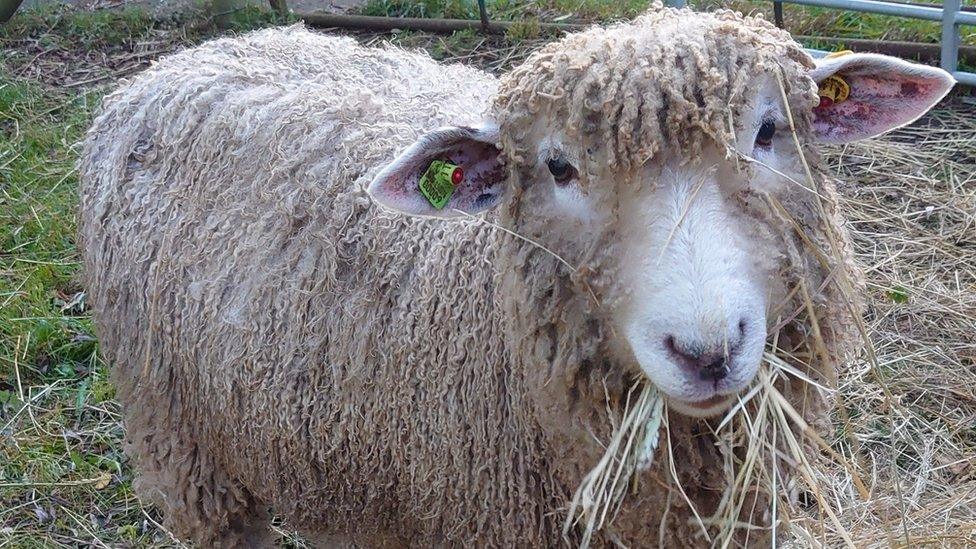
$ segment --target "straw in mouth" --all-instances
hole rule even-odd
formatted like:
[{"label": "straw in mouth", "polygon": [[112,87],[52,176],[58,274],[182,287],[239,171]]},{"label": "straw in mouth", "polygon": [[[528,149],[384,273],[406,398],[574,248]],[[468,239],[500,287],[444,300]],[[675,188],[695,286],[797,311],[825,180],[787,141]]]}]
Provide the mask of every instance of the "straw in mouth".
[{"label": "straw in mouth", "polygon": [[583,532],[580,547],[584,548],[589,546],[593,533],[614,519],[622,504],[628,484],[635,472],[647,470],[652,465],[654,454],[660,439],[660,431],[664,416],[664,397],[653,384],[637,381],[628,392],[622,421],[616,430],[600,461],[584,478],[574,495],[563,531],[565,537],[574,526],[583,522]]}]

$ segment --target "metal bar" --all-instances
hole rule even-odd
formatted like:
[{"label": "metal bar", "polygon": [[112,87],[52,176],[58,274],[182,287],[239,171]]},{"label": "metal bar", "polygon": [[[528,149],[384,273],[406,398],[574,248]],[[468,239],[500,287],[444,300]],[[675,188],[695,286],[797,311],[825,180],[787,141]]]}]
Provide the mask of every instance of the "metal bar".
[{"label": "metal bar", "polygon": [[[942,29],[940,48],[940,66],[955,77],[960,84],[976,86],[976,73],[958,71],[959,50],[961,46],[960,25],[976,25],[976,12],[962,10],[961,0],[944,0],[942,8],[871,0],[774,0],[774,9],[781,2],[844,10],[865,12],[935,21],[940,21]],[[818,55],[812,50],[808,50],[816,57]]]},{"label": "metal bar", "polygon": [[669,7],[678,8],[683,8],[687,5],[685,0],[664,0],[664,5]]},{"label": "metal bar", "polygon": [[961,0],[944,0],[943,9],[941,44],[941,55],[940,64],[943,69],[951,73],[956,72],[958,65],[958,58],[960,42],[960,37],[959,26],[957,22],[961,4]]},{"label": "metal bar", "polygon": [[[789,3],[854,11],[874,13],[934,21],[943,21],[943,9],[873,0],[780,0]],[[970,12],[964,12],[957,9],[952,11],[954,24],[976,25],[976,13]]]},{"label": "metal bar", "polygon": [[[842,44],[844,48],[857,52],[872,52],[929,62],[939,62],[941,53],[941,45],[937,43],[919,43],[899,41],[858,39],[803,35],[793,35],[794,39],[801,43],[836,44]],[[958,49],[960,62],[964,62],[976,65],[976,46],[960,46]]]},{"label": "metal bar", "polygon": [[957,72],[952,73],[953,77],[957,80],[958,83],[965,85],[976,87],[976,73],[964,72],[957,71]]},{"label": "metal bar", "polygon": [[779,28],[785,28],[784,20],[783,7],[782,1],[774,0],[773,4],[774,14],[774,21],[775,25]]}]

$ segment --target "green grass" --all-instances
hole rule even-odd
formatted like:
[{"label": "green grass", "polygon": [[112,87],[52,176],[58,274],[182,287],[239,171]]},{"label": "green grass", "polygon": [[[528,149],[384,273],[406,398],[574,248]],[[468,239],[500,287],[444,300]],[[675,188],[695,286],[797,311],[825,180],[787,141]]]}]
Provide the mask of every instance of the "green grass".
[{"label": "green grass", "polygon": [[[803,42],[806,47],[831,51],[846,49],[845,39],[939,43],[941,38],[941,25],[935,22],[788,4],[784,4],[784,27],[794,35],[828,37],[837,40],[808,40]],[[605,22],[630,18],[648,9],[650,0],[628,0],[616,2],[608,0],[486,0],[487,10],[492,20],[517,22],[506,34],[509,43],[527,39],[537,39],[544,35],[539,28],[538,22],[565,22],[576,23]],[[477,4],[474,0],[368,0],[360,13],[373,16],[479,19]],[[762,14],[769,20],[773,20],[773,5],[771,1],[742,0],[693,0],[688,3],[696,9],[705,10],[729,8],[749,14]],[[976,47],[976,27],[962,26],[961,31],[961,44]],[[462,32],[443,40],[435,48],[445,45],[450,49],[456,41],[461,48],[471,40]],[[964,58],[960,64],[960,70],[974,70],[974,60]],[[963,5],[976,6],[976,0],[963,0]]]},{"label": "green grass", "polygon": [[146,529],[147,520],[130,489],[131,474],[125,467],[121,447],[122,431],[113,389],[101,360],[79,280],[78,256],[74,243],[77,182],[74,145],[83,134],[99,94],[61,94],[29,82],[0,77],[0,430],[0,541],[19,547],[44,547],[90,542],[94,536],[108,544],[149,543],[160,533],[154,528]]},{"label": "green grass", "polygon": [[[939,43],[941,35],[940,23],[881,15],[784,4],[785,26],[793,34],[832,37],[842,39],[830,44],[808,44],[808,46],[841,47],[845,38],[910,41],[928,43]],[[506,0],[487,0],[488,15],[494,20],[507,21],[521,21],[604,22],[632,17],[646,10],[652,2],[646,0],[532,0],[528,1]],[[360,12],[367,16],[479,19],[477,3],[473,0],[369,0]],[[773,5],[771,1],[740,0],[694,0],[689,3],[697,9],[710,10],[725,7],[748,13],[763,13],[767,19],[773,20]],[[976,45],[976,27],[963,27],[961,31],[963,45]],[[963,5],[975,6],[976,0],[964,0]]]},{"label": "green grass", "polygon": [[[203,8],[183,13],[174,14],[166,20],[157,21],[146,11],[139,7],[128,7],[116,10],[78,11],[66,5],[56,5],[47,7],[20,10],[7,24],[0,26],[0,41],[37,40],[45,47],[67,49],[100,49],[131,45],[137,41],[145,39],[156,29],[179,30],[182,39],[191,43],[214,35],[219,32],[214,25],[214,21]],[[267,8],[254,5],[248,5],[231,13],[229,32],[238,32],[291,23],[297,21],[293,16],[283,17],[278,13]]]},{"label": "green grass", "polygon": [[[257,29],[294,23],[298,21],[292,14],[284,18],[277,12],[262,6],[247,5],[231,14],[229,32],[244,32]],[[202,28],[198,27],[204,37],[217,31],[211,25],[212,21],[206,20],[207,25]]]},{"label": "green grass", "polygon": [[[76,171],[77,148],[103,91],[80,92],[14,76],[35,53],[21,49],[26,43],[40,51],[56,52],[67,65],[95,50],[123,54],[164,26],[189,44],[216,34],[210,19],[190,19],[160,24],[138,9],[78,13],[62,7],[46,10],[24,10],[0,30],[0,348],[0,546],[32,548],[90,545],[154,547],[174,545],[167,533],[157,526],[159,519],[154,510],[142,507],[130,488],[133,475],[122,452],[123,431],[120,411],[105,363],[101,360],[82,284],[75,238],[78,177]],[[233,14],[231,32],[288,22],[268,10],[251,7]]]},{"label": "green grass", "polygon": [[91,95],[63,96],[42,91],[29,83],[0,79],[0,251],[0,360],[10,363],[15,350],[29,360],[21,366],[31,381],[75,380],[91,371],[96,350],[87,318],[79,313],[84,310],[84,295],[76,279],[78,264],[73,242],[76,183],[71,147],[79,138],[87,124],[94,99]]},{"label": "green grass", "polygon": [[107,10],[92,12],[73,11],[65,5],[42,9],[38,8],[21,10],[6,24],[0,27],[0,38],[11,40],[29,38],[40,38],[44,47],[63,47],[71,45],[92,48],[121,45],[135,36],[140,36],[156,25],[147,12],[139,8],[129,8],[122,10]]},{"label": "green grass", "polygon": [[[536,0],[530,1],[504,0],[486,0],[486,6],[490,17],[495,20],[512,21],[530,18],[565,21],[608,21],[632,17],[646,10],[651,4],[651,0]],[[369,0],[361,11],[364,15],[398,17],[409,17],[479,19],[478,4],[473,0]]]}]

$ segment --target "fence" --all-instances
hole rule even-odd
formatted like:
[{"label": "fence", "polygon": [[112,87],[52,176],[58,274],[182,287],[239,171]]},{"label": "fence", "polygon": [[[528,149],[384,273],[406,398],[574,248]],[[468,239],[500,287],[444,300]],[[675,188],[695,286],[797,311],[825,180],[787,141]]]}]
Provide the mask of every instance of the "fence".
[{"label": "fence", "polygon": [[[961,25],[976,25],[976,11],[963,11],[960,0],[945,0],[942,8],[878,0],[774,0],[777,23],[781,24],[783,2],[828,8],[912,18],[941,22],[940,66],[950,73],[962,84],[976,87],[976,73],[958,71]],[[311,14],[303,17],[308,23],[324,26],[348,26],[364,28],[385,29],[403,27],[437,31],[451,31],[470,28],[479,28],[484,32],[503,32],[508,24],[489,21],[485,0],[478,0],[480,21],[450,20],[416,20],[394,19],[386,22],[385,18],[337,16]],[[553,28],[573,31],[574,25],[556,24],[541,24],[545,28]],[[272,5],[287,12],[286,0],[270,0]],[[675,7],[684,7],[687,0],[665,0],[666,4]],[[822,56],[824,52],[809,50],[815,56]],[[913,46],[913,44],[900,44],[900,46]]]},{"label": "fence", "polygon": [[[773,4],[790,3],[828,8],[871,13],[941,22],[942,27],[940,64],[943,69],[949,72],[961,83],[971,86],[976,86],[976,73],[958,71],[958,63],[961,25],[976,25],[976,12],[962,11],[961,0],[945,0],[942,8],[875,0],[777,0]],[[668,4],[677,7],[683,7],[686,0],[670,0]]]},{"label": "fence", "polygon": [[[960,25],[976,26],[976,11],[963,11],[960,0],[943,0],[943,8],[879,0],[774,0],[777,24],[782,24],[782,2],[835,9],[871,13],[941,22],[940,66],[950,73],[962,84],[976,87],[976,73],[959,71],[958,64],[960,45]],[[429,27],[434,31],[452,31],[464,28],[479,28],[485,32],[504,30],[507,25],[489,21],[485,0],[477,0],[479,9],[480,21],[444,20],[410,21],[416,29]],[[302,17],[306,22],[323,26],[348,26],[366,28],[386,29],[407,26],[405,18],[384,22],[382,18],[338,16],[310,14]],[[21,4],[22,0],[0,0],[0,22],[6,21]],[[211,0],[217,13],[218,24],[238,0]],[[288,13],[287,0],[269,0],[270,6],[283,13]],[[687,0],[664,0],[667,5],[684,8]],[[543,26],[571,30],[572,25],[549,24]],[[815,56],[824,53],[810,50]]]}]

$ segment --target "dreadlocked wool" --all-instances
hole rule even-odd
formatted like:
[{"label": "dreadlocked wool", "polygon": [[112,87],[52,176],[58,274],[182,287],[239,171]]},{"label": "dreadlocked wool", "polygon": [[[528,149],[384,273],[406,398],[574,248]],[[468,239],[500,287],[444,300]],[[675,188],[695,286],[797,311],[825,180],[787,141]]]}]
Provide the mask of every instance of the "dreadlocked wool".
[{"label": "dreadlocked wool", "polygon": [[[202,544],[263,543],[268,509],[321,542],[387,545],[553,546],[562,542],[562,526],[573,491],[601,455],[626,392],[640,371],[603,353],[610,330],[598,302],[614,282],[606,266],[614,245],[559,249],[575,270],[539,248],[480,221],[419,219],[387,212],[374,205],[363,188],[395,155],[425,132],[443,125],[474,124],[486,114],[498,121],[512,193],[492,220],[528,237],[546,231],[526,212],[517,174],[529,169],[532,125],[542,117],[564,117],[572,137],[588,144],[580,181],[604,164],[628,173],[671,154],[692,158],[703,146],[729,146],[728,116],[741,106],[743,90],[758,72],[779,71],[804,144],[816,87],[805,74],[812,62],[794,41],[764,21],[731,14],[660,10],[628,23],[577,34],[547,46],[501,80],[467,67],[439,65],[427,57],[392,49],[364,49],[349,39],[324,37],[295,26],[217,40],[166,58],[107,97],[83,147],[80,240],[97,327],[124,410],[128,453],[137,469],[136,493],[158,506],[172,532]],[[857,282],[852,262],[811,254],[803,239],[846,254],[844,232],[829,204],[806,190],[780,195],[780,208],[757,194],[742,197],[742,206],[778,244],[768,254],[791,287],[803,286],[816,311],[808,311],[798,290],[782,314],[779,347],[809,361],[808,376],[830,380],[846,351],[853,316],[829,280],[840,275]],[[709,422],[671,416],[669,451],[683,457],[673,465],[689,501],[677,496],[664,459],[637,478],[620,514],[601,539],[631,545],[694,546],[701,541],[689,502],[704,516],[714,510],[727,482]],[[801,383],[781,390],[813,425],[826,414],[822,396]],[[822,178],[818,194],[829,198],[833,184]],[[608,189],[604,207],[617,208]]]}]

